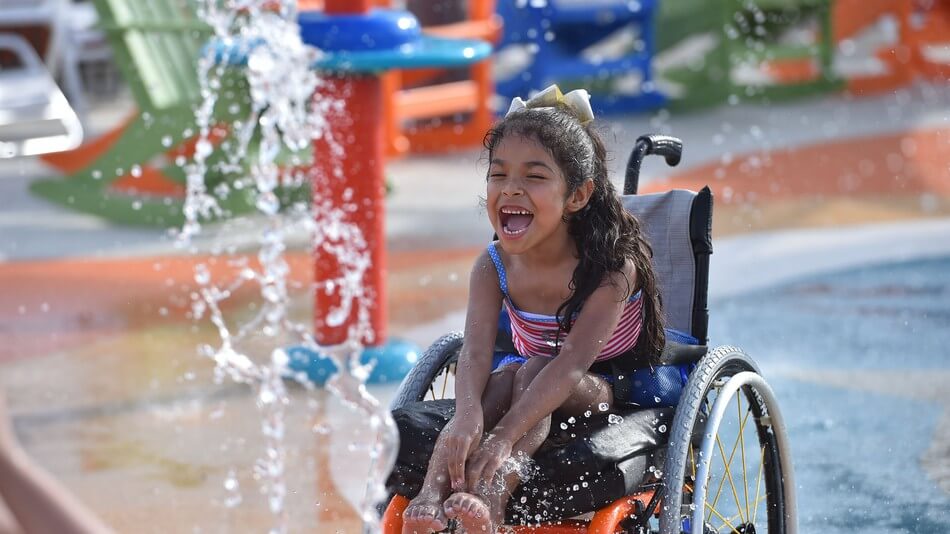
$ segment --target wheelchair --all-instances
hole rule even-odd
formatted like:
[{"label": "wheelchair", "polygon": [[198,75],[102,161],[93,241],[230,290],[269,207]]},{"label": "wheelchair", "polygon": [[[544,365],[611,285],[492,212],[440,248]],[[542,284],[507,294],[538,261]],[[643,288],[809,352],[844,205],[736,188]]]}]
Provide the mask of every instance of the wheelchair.
[{"label": "wheelchair", "polygon": [[[587,414],[580,420],[554,421],[547,441],[534,456],[534,475],[524,481],[509,501],[505,525],[515,533],[667,534],[752,533],[761,532],[791,534],[797,532],[795,489],[788,438],[776,398],[753,360],[740,349],[733,346],[707,347],[708,310],[707,297],[713,196],[707,187],[698,192],[679,190],[637,196],[640,164],[647,154],[662,155],[670,166],[678,164],[683,144],[676,137],[652,135],[639,137],[627,164],[623,200],[625,207],[639,218],[653,249],[655,266],[669,333],[660,364],[685,368],[680,398],[668,406],[615,406],[610,413]],[[402,438],[397,464],[386,485],[393,495],[383,515],[383,534],[399,534],[402,528],[402,512],[420,487],[436,436],[452,415],[454,377],[463,334],[450,332],[434,342],[404,379],[391,405]],[[506,343],[500,332],[498,344]]]}]

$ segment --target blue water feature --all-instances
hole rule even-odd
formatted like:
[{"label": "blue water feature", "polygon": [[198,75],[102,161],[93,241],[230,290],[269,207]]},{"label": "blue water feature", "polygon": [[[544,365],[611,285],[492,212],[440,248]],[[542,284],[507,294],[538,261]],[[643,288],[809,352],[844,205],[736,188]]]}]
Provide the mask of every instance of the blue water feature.
[{"label": "blue water feature", "polygon": [[950,533],[950,496],[922,469],[921,460],[931,443],[944,406],[897,389],[890,393],[825,385],[818,381],[789,377],[788,369],[795,369],[795,376],[820,376],[822,372],[871,371],[881,374],[950,369],[950,257],[880,265],[800,279],[771,289],[711,302],[711,343],[739,345],[761,365],[764,375],[775,390],[788,425],[798,489],[800,530],[804,532],[843,533]]}]

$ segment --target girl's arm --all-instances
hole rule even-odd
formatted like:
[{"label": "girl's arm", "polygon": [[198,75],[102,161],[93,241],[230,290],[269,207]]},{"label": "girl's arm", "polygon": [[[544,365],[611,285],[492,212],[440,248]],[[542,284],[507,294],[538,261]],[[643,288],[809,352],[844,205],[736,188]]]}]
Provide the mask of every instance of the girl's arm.
[{"label": "girl's arm", "polygon": [[[618,272],[611,280],[594,291],[585,303],[564,343],[558,356],[545,366],[531,382],[519,399],[503,417],[493,431],[493,439],[514,444],[531,429],[561,406],[568,398],[571,392],[583,378],[616,328],[629,294],[627,279]],[[495,470],[485,470],[489,474]]]},{"label": "girl's arm", "polygon": [[460,353],[456,374],[456,413],[444,439],[448,457],[448,468],[451,484],[457,490],[465,487],[465,464],[470,454],[478,445],[484,430],[484,419],[481,401],[491,370],[495,338],[497,334],[499,315],[502,304],[502,296],[496,271],[489,255],[486,250],[476,261],[471,274],[469,296],[463,345]]},{"label": "girl's arm", "polygon": [[481,399],[491,370],[494,347],[502,303],[502,297],[496,272],[490,257],[486,250],[476,261],[470,276],[469,301],[467,311],[463,345],[460,353],[455,385],[456,403],[456,414],[481,414]]}]

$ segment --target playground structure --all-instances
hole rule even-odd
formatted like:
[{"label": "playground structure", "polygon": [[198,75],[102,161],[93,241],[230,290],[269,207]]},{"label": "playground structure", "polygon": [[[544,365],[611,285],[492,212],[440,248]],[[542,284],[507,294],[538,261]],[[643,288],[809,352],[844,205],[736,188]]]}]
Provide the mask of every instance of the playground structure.
[{"label": "playground structure", "polygon": [[654,15],[658,2],[654,0],[643,0],[636,2],[597,2],[589,3],[573,1],[529,3],[525,4],[509,1],[499,2],[498,9],[505,25],[499,53],[520,50],[525,65],[497,82],[498,92],[503,100],[510,101],[513,97],[527,95],[556,82],[566,90],[582,87],[590,91],[592,107],[599,113],[643,111],[659,107],[666,101],[654,84],[652,66],[654,51]]},{"label": "playground structure", "polygon": [[[435,68],[390,70],[382,75],[384,87],[383,116],[389,156],[400,156],[412,152],[431,152],[478,146],[494,118],[494,113],[491,104],[495,90],[492,73],[492,62],[489,57],[468,66],[449,70]],[[444,20],[449,17],[430,14],[418,8],[426,6],[425,2],[410,2],[407,7],[415,8],[414,14],[419,18],[424,33],[444,38],[475,39],[491,43],[498,43],[503,22],[495,12],[496,0],[469,0],[461,20]]]},{"label": "playground structure", "polygon": [[[31,190],[46,199],[120,223],[168,227],[181,224],[185,177],[183,163],[193,155],[198,135],[193,111],[200,98],[197,63],[203,43],[210,35],[210,30],[185,3],[166,0],[145,3],[122,0],[94,0],[101,24],[111,44],[116,62],[135,100],[136,107],[122,123],[107,133],[73,151],[50,155],[43,160],[70,176],[66,179],[53,178],[32,183]],[[246,111],[247,90],[241,77],[225,73],[209,139],[217,145],[232,135],[228,125]],[[224,208],[234,215],[253,210],[246,195],[233,194],[223,201]],[[209,159],[209,168],[226,156],[220,150]],[[209,173],[209,190],[223,178]]]},{"label": "playground structure", "polygon": [[[943,0],[871,0],[860,2],[856,0],[836,0],[834,5],[835,41],[843,53],[855,48],[855,41],[871,41],[873,68],[877,67],[873,73],[849,77],[847,87],[848,91],[857,94],[871,93],[892,90],[910,83],[918,76],[935,81],[946,81],[950,76],[950,3]],[[877,42],[875,42],[873,30],[877,30]]]},{"label": "playground structure", "polygon": [[681,61],[662,72],[662,77],[674,85],[670,97],[674,105],[686,109],[720,104],[733,99],[761,99],[772,100],[804,96],[838,88],[841,84],[832,69],[834,48],[832,40],[831,0],[718,0],[710,2],[694,0],[680,2],[664,2],[660,11],[661,29],[671,28],[670,34],[662,37],[660,47],[666,51],[681,45],[692,49],[685,62]]},{"label": "playground structure", "polygon": [[[673,107],[692,108],[719,104],[728,99],[781,99],[843,89],[858,95],[893,90],[911,83],[918,77],[944,82],[950,69],[947,51],[950,45],[950,4],[944,0],[683,0],[676,2],[660,2],[657,49],[667,53],[678,46],[700,50],[687,60],[661,70],[661,76],[675,84],[669,95]],[[859,57],[860,52],[869,53],[871,57]]]},{"label": "playground structure", "polygon": [[[352,216],[366,243],[372,268],[367,270],[361,284],[374,297],[369,311],[372,338],[356,340],[371,347],[363,356],[375,359],[374,376],[377,380],[397,380],[407,371],[416,350],[402,342],[386,340],[386,258],[384,224],[384,202],[385,186],[383,172],[386,124],[381,123],[384,83],[380,74],[389,69],[403,67],[451,67],[464,66],[489,56],[491,49],[487,43],[473,40],[447,39],[421,35],[416,18],[406,12],[373,9],[372,1],[325,0],[323,11],[308,11],[300,14],[301,35],[304,41],[329,53],[321,67],[328,83],[321,89],[326,96],[343,95],[343,113],[331,127],[344,146],[338,155],[321,139],[314,142],[314,192],[334,206],[355,205],[360,207]],[[347,341],[349,328],[357,319],[355,312],[340,324],[331,324],[323,319],[341,306],[342,294],[315,291],[314,336],[320,345],[337,345]],[[306,372],[317,383],[326,377],[327,358],[298,349],[292,360],[292,368]],[[340,259],[322,249],[314,251],[314,276],[317,281],[335,279],[341,275]],[[345,176],[346,180],[334,179],[338,175]]]}]

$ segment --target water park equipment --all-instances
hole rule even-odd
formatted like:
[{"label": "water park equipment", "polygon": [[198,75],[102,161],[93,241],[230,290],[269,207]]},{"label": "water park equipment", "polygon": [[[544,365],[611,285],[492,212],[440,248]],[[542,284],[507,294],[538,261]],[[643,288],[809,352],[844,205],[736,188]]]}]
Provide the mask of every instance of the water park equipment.
[{"label": "water park equipment", "polygon": [[946,81],[950,76],[950,2],[943,0],[912,0],[913,4],[909,22],[911,47],[915,70],[926,77],[936,81]]},{"label": "water park equipment", "polygon": [[[864,94],[891,90],[911,83],[915,77],[920,76],[937,81],[946,81],[950,75],[950,18],[950,3],[931,0],[836,0],[833,6],[835,41],[838,45],[838,51],[847,61],[839,61],[835,68],[845,71],[850,63],[870,63],[870,72],[845,73],[848,90],[856,94]],[[871,58],[852,57],[855,49],[871,49]]]},{"label": "water park equipment", "polygon": [[[409,151],[418,152],[442,151],[454,148],[480,145],[495,115],[491,105],[495,90],[492,72],[492,59],[486,58],[467,66],[449,70],[437,68],[415,69],[394,69],[383,74],[384,92],[389,97],[384,100],[384,108],[389,155],[403,155]],[[415,9],[425,34],[446,38],[475,39],[495,44],[500,38],[501,20],[495,13],[495,0],[469,0],[466,5],[457,5],[459,20],[453,20],[444,13],[434,13],[436,6],[447,12],[446,3],[434,3],[426,1],[408,2],[407,7],[411,11]]]},{"label": "water park equipment", "polygon": [[35,51],[25,39],[18,34],[0,33],[0,158],[35,155],[73,149],[82,142],[83,131],[79,118]]},{"label": "water park equipment", "polygon": [[524,66],[496,79],[497,92],[508,102],[515,96],[526,95],[555,83],[566,89],[583,86],[591,92],[591,102],[595,111],[606,112],[636,111],[657,108],[665,102],[653,81],[654,30],[653,17],[657,4],[656,0],[590,2],[577,0],[553,0],[545,2],[518,2],[507,0],[498,3],[498,11],[505,23],[499,56],[512,58],[510,63]]},{"label": "water park equipment", "polygon": [[[676,46],[691,47],[697,52],[684,51],[686,59],[662,70],[661,77],[674,85],[672,89],[665,88],[675,107],[690,108],[719,104],[731,98],[756,98],[777,99],[808,95],[835,89],[842,85],[832,71],[833,47],[830,0],[684,0],[680,2],[663,2],[660,11],[660,43],[668,51]],[[703,32],[706,42],[698,42],[696,32]],[[710,21],[704,27],[702,20]]]},{"label": "water park equipment", "polygon": [[[856,94],[866,94],[891,90],[910,83],[914,76],[910,21],[912,8],[910,0],[836,0],[833,6],[834,40],[843,59],[836,64],[836,69],[847,81],[847,91]],[[858,49],[870,49],[871,56],[866,58],[855,57]],[[851,64],[858,68],[857,72],[850,72]]]},{"label": "water park equipment", "polygon": [[[193,153],[196,134],[194,108],[200,97],[196,61],[211,30],[197,16],[189,3],[172,0],[141,2],[130,0],[94,0],[101,27],[108,37],[116,62],[135,100],[136,108],[121,125],[76,150],[44,158],[46,162],[66,173],[66,178],[52,178],[31,183],[31,191],[48,200],[122,224],[169,226],[181,225],[185,175],[180,163]],[[219,144],[231,134],[226,124],[245,111],[247,90],[241,77],[225,73],[216,110],[212,141]],[[251,211],[253,207],[245,195],[233,194],[222,201],[225,209],[235,214]],[[210,173],[209,180],[214,182],[223,178]],[[224,156],[218,152],[210,161]]]},{"label": "water park equipment", "polygon": [[[795,486],[788,439],[777,400],[752,359],[739,348],[724,346],[710,350],[706,347],[708,320],[707,298],[709,257],[711,253],[712,195],[707,187],[697,193],[685,189],[637,196],[640,161],[646,154],[662,154],[670,164],[678,163],[682,143],[666,136],[641,136],[628,162],[623,204],[641,220],[651,246],[667,320],[668,336],[659,367],[684,366],[690,370],[678,402],[615,406],[612,410],[553,422],[548,440],[533,457],[534,471],[512,495],[505,521],[521,534],[649,532],[702,534],[721,531],[794,534],[797,530]],[[400,450],[395,469],[386,485],[394,495],[384,515],[384,534],[402,533],[404,509],[420,489],[436,436],[454,412],[454,378],[464,334],[454,331],[434,342],[402,383],[391,407],[400,432]],[[507,341],[500,330],[500,343]]]},{"label": "water park equipment", "polygon": [[[371,264],[361,284],[375,297],[369,310],[372,338],[358,340],[369,346],[376,363],[370,381],[402,377],[418,354],[399,340],[386,340],[386,265],[384,223],[384,190],[383,166],[385,150],[384,126],[380,119],[385,96],[381,73],[390,69],[464,66],[487,58],[492,47],[483,41],[451,39],[422,35],[416,18],[404,11],[375,9],[369,0],[325,0],[323,11],[304,11],[298,14],[302,40],[327,53],[316,67],[324,73],[326,83],[321,90],[327,95],[342,95],[342,112],[333,121],[334,138],[341,140],[342,150],[336,155],[326,143],[314,142],[315,191],[336,206],[351,204],[359,207],[352,215],[366,242]],[[337,325],[325,320],[331,310],[338,309],[342,296],[318,289],[315,293],[315,339],[322,345],[336,345],[347,340],[349,327],[355,323],[355,315]],[[290,364],[294,370],[306,372],[314,382],[322,383],[328,359],[314,353],[301,357],[299,349]],[[331,280],[340,275],[339,259],[323,250],[314,251],[315,281]]]}]

